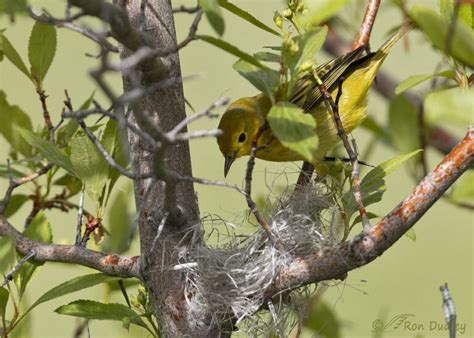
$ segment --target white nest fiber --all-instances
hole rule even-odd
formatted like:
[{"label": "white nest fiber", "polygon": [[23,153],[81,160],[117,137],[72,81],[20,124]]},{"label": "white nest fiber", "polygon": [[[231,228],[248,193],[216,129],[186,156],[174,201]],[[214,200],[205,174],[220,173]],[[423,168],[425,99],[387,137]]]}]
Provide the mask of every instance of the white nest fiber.
[{"label": "white nest fiber", "polygon": [[[199,319],[203,312],[211,313],[214,320],[221,322],[226,319],[235,320],[237,324],[257,312],[265,302],[264,292],[273,281],[280,266],[284,266],[293,257],[315,252],[323,246],[332,245],[334,241],[333,230],[335,217],[325,217],[333,214],[336,209],[325,185],[321,183],[312,183],[294,195],[287,194],[279,198],[272,206],[273,211],[268,219],[273,234],[277,241],[277,245],[272,245],[263,229],[259,228],[256,233],[242,241],[233,236],[223,244],[216,247],[201,246],[188,253],[186,262],[181,262],[187,277],[187,289],[183,294],[192,294],[192,301],[188,300],[189,306]],[[286,297],[284,306],[276,306],[280,319],[286,316],[282,312],[285,307],[294,307],[296,300],[291,304],[293,297]],[[256,323],[246,323],[246,326],[255,328]],[[201,323],[198,325],[208,325],[211,323]]]}]

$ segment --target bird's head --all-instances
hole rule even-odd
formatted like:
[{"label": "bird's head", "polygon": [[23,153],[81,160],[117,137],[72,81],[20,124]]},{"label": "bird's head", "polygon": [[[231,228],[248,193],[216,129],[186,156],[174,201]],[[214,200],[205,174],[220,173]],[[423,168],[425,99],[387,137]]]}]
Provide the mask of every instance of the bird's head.
[{"label": "bird's head", "polygon": [[225,159],[224,170],[224,176],[226,176],[233,162],[238,158],[250,154],[253,140],[259,128],[264,122],[264,118],[262,112],[262,103],[258,96],[256,97],[246,97],[238,99],[231,104],[221,118],[218,128],[222,130],[222,134],[217,137],[217,141],[220,149]]}]

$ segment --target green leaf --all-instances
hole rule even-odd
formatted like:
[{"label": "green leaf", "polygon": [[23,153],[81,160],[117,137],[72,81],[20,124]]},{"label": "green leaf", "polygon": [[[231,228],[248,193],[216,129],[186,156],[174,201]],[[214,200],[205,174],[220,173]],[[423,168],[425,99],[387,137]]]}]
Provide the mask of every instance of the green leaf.
[{"label": "green leaf", "polygon": [[225,28],[225,23],[222,14],[221,10],[218,4],[218,0],[198,0],[199,4],[203,10],[209,22],[218,35],[222,36],[224,32]]},{"label": "green leaf", "polygon": [[11,17],[12,17],[17,14],[21,14],[26,13],[27,5],[27,0],[3,0],[1,1],[0,2],[0,15],[5,14]]},{"label": "green leaf", "polygon": [[455,184],[452,191],[451,199],[457,202],[464,203],[472,203],[474,200],[474,170],[469,170],[462,175]]},{"label": "green leaf", "polygon": [[68,156],[64,151],[60,149],[54,144],[43,139],[39,136],[23,128],[17,128],[22,136],[30,145],[39,150],[42,155],[47,159],[56,165],[64,169],[73,175],[77,176],[77,173]]},{"label": "green leaf", "polygon": [[317,301],[313,302],[313,304],[307,318],[304,322],[304,327],[309,329],[314,332],[313,336],[329,338],[338,338],[341,336],[340,331],[340,324],[331,306],[327,305],[327,303],[319,299]]},{"label": "green leaf", "polygon": [[249,81],[253,85],[262,92],[269,98],[273,98],[274,94],[278,87],[279,83],[279,72],[275,70],[267,68],[261,68],[254,65],[242,59],[233,64],[233,68],[241,75]]},{"label": "green leaf", "polygon": [[31,79],[31,75],[19,54],[10,42],[3,33],[4,32],[0,31],[0,49],[2,52],[17,68],[19,70],[24,74],[30,79]]},{"label": "green leaf", "polygon": [[299,68],[306,65],[309,62],[314,62],[315,58],[315,54],[320,50],[325,40],[328,30],[327,25],[323,27],[317,27],[313,29],[307,31],[302,35],[298,37],[296,41],[299,48],[298,52],[294,55],[292,55],[288,52],[284,52],[284,57],[285,65],[289,68],[292,75],[297,74],[300,69]]},{"label": "green leaf", "polygon": [[129,318],[131,323],[146,328],[146,326],[139,314],[134,311],[130,308],[124,305],[115,303],[102,303],[90,300],[77,300],[66,305],[61,306],[55,310],[56,313],[66,315],[78,317],[86,319],[105,320],[112,320],[121,321],[125,318]]},{"label": "green leaf", "polygon": [[82,187],[82,183],[80,179],[79,179],[75,176],[68,174],[66,174],[54,181],[53,183],[58,186],[63,186],[67,188],[69,192],[68,193],[68,197],[71,197],[75,195],[81,191]]},{"label": "green leaf", "polygon": [[426,74],[414,75],[409,77],[403,81],[397,86],[395,90],[395,94],[398,95],[411,88],[417,85],[433,78],[434,77],[444,77],[449,78],[454,80],[455,76],[454,72],[450,70],[446,70],[435,74]]},{"label": "green leaf", "polygon": [[[442,17],[429,8],[421,5],[414,5],[410,13],[410,17],[431,41],[435,47],[444,53],[446,52],[446,45],[449,26]],[[449,53],[452,57],[466,65],[474,68],[474,32],[463,23],[458,20],[454,29],[454,34],[449,39],[450,44]]]},{"label": "green leaf", "polygon": [[[125,151],[126,146],[125,145],[127,141],[124,137],[119,131],[117,121],[110,119],[107,123],[105,127],[104,132],[102,136],[101,142],[107,151],[118,164],[125,168],[128,164],[128,158]],[[109,181],[106,198],[103,204],[105,207],[111,194],[114,186],[117,181],[121,176],[121,175],[115,168],[109,167],[108,177]]]},{"label": "green leaf", "polygon": [[[3,287],[0,287],[0,317],[2,321],[2,323],[5,319],[6,311],[6,307],[8,302],[9,296],[9,294],[8,290]],[[0,331],[1,333],[1,329],[0,327]]]},{"label": "green leaf", "polygon": [[348,1],[348,0],[317,1],[309,0],[305,0],[304,3],[306,8],[308,9],[306,13],[297,16],[297,21],[303,26],[309,25],[314,27],[318,26],[327,21],[339,11]]},{"label": "green leaf", "polygon": [[457,87],[454,88],[437,91],[430,93],[425,97],[424,104],[426,120],[432,123],[438,122],[443,122],[458,123],[462,125],[468,125],[474,122],[473,106],[474,98],[474,87],[467,90]]},{"label": "green leaf", "polygon": [[[365,207],[380,201],[386,189],[384,178],[398,169],[403,164],[422,150],[417,150],[410,153],[397,156],[377,166],[367,173],[360,183],[360,190],[363,202]],[[352,189],[344,194],[343,199],[345,202],[347,215],[351,216],[358,210]]]},{"label": "green leaf", "polygon": [[85,186],[85,190],[97,206],[101,205],[105,185],[108,178],[109,167],[107,162],[103,156],[95,146],[89,139],[84,132],[80,131],[75,135],[71,141],[71,161],[77,173],[77,175],[83,182]]},{"label": "green leaf", "polygon": [[28,55],[31,66],[31,74],[38,87],[42,89],[42,83],[54,58],[56,52],[57,42],[56,30],[54,26],[37,21],[33,27],[29,40]]},{"label": "green leaf", "polygon": [[33,240],[39,241],[39,242],[48,244],[52,243],[53,238],[52,233],[51,226],[46,217],[43,210],[40,210],[33,219],[29,226],[23,231],[23,235]]},{"label": "green leaf", "polygon": [[283,145],[296,152],[299,154],[309,162],[313,162],[317,159],[314,157],[318,146],[318,138],[315,131],[316,125],[315,119],[309,114],[304,114],[302,109],[288,102],[280,102],[272,106],[272,107],[268,114],[267,119],[273,133]]},{"label": "green leaf", "polygon": [[8,218],[15,214],[23,205],[25,202],[29,200],[29,196],[22,194],[13,194],[4,213],[4,217]]},{"label": "green leaf", "polygon": [[[67,123],[59,128],[57,132],[57,142],[60,146],[64,147],[68,145],[71,139],[79,128],[78,122],[74,119],[70,119]],[[79,111],[87,110],[90,106],[94,98],[95,89],[90,96],[86,99],[80,107]]]},{"label": "green leaf", "polygon": [[220,6],[225,9],[238,16],[248,22],[261,29],[277,36],[280,36],[280,34],[253,16],[249,13],[226,0],[218,0],[219,6]]},{"label": "green leaf", "polygon": [[410,239],[414,242],[416,242],[416,234],[414,228],[411,228],[406,231],[404,235]]},{"label": "green leaf", "polygon": [[36,300],[30,307],[25,314],[29,312],[34,308],[39,305],[46,302],[63,296],[69,294],[103,283],[108,283],[116,281],[123,279],[120,277],[107,275],[102,273],[95,273],[77,277],[53,287]]},{"label": "green leaf", "polygon": [[258,60],[268,62],[280,63],[281,61],[281,56],[278,54],[273,53],[269,52],[258,52],[254,54],[254,57]]},{"label": "green leaf", "polygon": [[123,190],[122,189],[117,192],[114,199],[109,208],[108,213],[108,217],[105,219],[109,236],[107,236],[102,244],[102,251],[120,254],[129,249],[132,238],[136,228],[133,221],[130,206],[130,186],[128,183],[127,189]]},{"label": "green leaf", "polygon": [[197,38],[215,46],[223,50],[256,66],[262,68],[266,67],[260,63],[256,58],[251,55],[247,53],[242,51],[233,45],[223,40],[215,38],[211,36],[203,35],[196,35]]},{"label": "green leaf", "polygon": [[6,94],[0,90],[0,133],[11,146],[13,151],[21,153],[24,157],[30,157],[32,154],[32,147],[21,137],[16,128],[21,127],[28,131],[32,131],[32,123],[28,115],[17,106],[9,104],[6,99]]},{"label": "green leaf", "polygon": [[[464,22],[469,28],[474,29],[474,5],[469,3],[470,2],[466,2],[460,4],[458,15],[458,18]],[[454,0],[439,0],[438,2],[441,15],[445,21],[449,24],[453,20],[454,4]]]},{"label": "green leaf", "polygon": [[[29,225],[23,232],[24,236],[42,243],[51,244],[53,239],[51,226],[46,217],[43,210],[40,210],[33,219]],[[27,285],[45,262],[29,261],[23,264],[15,276],[15,282],[19,288],[19,293],[20,299],[25,291]]]},{"label": "green leaf", "polygon": [[[362,222],[362,218],[360,214],[352,221],[351,228],[357,224]],[[379,217],[378,215],[371,212],[367,212],[367,215],[369,219],[374,219]]]},{"label": "green leaf", "polygon": [[[403,153],[407,153],[421,148],[420,143],[418,113],[416,107],[403,96],[398,96],[390,102],[389,115],[390,136],[392,143],[399,152]],[[412,168],[414,168],[419,158],[416,156],[409,161]]]}]

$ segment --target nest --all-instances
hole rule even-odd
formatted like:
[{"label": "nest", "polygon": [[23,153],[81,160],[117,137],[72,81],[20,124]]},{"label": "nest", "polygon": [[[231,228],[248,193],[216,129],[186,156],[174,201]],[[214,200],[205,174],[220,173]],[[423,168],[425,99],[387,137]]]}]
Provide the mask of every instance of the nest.
[{"label": "nest", "polygon": [[[198,246],[186,255],[186,262],[181,262],[187,278],[187,289],[185,294],[192,294],[192,299],[187,299],[191,314],[195,314],[195,322],[202,327],[208,326],[212,323],[197,320],[204,313],[211,313],[213,323],[222,323],[228,320],[238,324],[247,319],[244,325],[254,334],[258,332],[268,332],[268,316],[254,315],[257,311],[265,307],[264,291],[272,284],[279,267],[283,266],[295,257],[315,252],[322,247],[332,245],[336,240],[334,229],[338,219],[334,216],[336,208],[326,187],[320,183],[313,183],[294,194],[285,194],[270,206],[271,215],[268,219],[272,232],[276,239],[277,245],[272,245],[263,229],[243,239],[237,236],[227,226],[228,239],[214,246]],[[310,288],[304,288],[291,293],[291,297],[285,296],[285,300],[275,305],[280,324],[287,328],[292,327],[290,314],[297,307],[304,303],[299,295],[307,292]],[[216,220],[212,218],[212,224],[216,227]],[[226,223],[221,219],[217,223]]]}]

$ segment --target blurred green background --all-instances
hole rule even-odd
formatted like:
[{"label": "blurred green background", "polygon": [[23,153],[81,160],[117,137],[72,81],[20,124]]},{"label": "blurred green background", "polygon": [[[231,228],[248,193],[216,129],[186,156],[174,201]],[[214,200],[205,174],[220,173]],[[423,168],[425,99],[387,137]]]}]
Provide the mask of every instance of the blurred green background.
[{"label": "blurred green background", "polygon": [[[473,213],[440,200],[415,227],[416,243],[405,236],[381,257],[367,266],[351,272],[345,282],[326,282],[330,286],[322,298],[335,313],[339,321],[343,337],[373,337],[372,324],[377,318],[386,322],[398,315],[408,314],[409,328],[403,325],[392,332],[384,333],[383,337],[448,337],[447,330],[430,329],[430,322],[444,323],[441,296],[438,288],[443,282],[448,282],[458,315],[458,323],[466,325],[464,333],[458,332],[459,337],[473,337]],[[232,99],[255,94],[255,89],[231,68],[236,58],[200,41],[194,41],[180,52],[183,76],[198,75],[193,79],[185,82],[185,96],[196,110],[206,108],[219,97],[226,96]],[[78,34],[63,30],[58,30],[58,49],[44,86],[49,97],[48,104],[54,122],[58,121],[64,101],[63,90],[67,89],[74,103],[79,106],[96,88],[88,73],[99,61],[83,54],[97,52],[96,46]],[[60,316],[52,311],[57,307],[76,299],[90,299],[124,303],[122,296],[116,292],[109,294],[104,286],[97,287],[41,305],[28,318],[29,333],[23,337],[71,337],[78,322],[74,317]],[[382,68],[401,81],[409,75],[433,72],[439,59],[426,40],[417,32],[410,32],[409,37],[409,50],[405,51],[402,43],[396,46]],[[20,106],[38,125],[42,123],[41,106],[32,84],[5,59],[0,65],[0,89],[6,92],[9,102]],[[197,186],[201,215],[216,214],[235,224],[240,223],[247,216],[245,198],[232,190],[215,187]],[[226,13],[226,28],[224,39],[251,53],[259,51],[265,46],[278,43],[276,38]],[[223,181],[223,159],[214,140],[199,139],[191,143],[194,176]],[[294,182],[300,163],[277,164],[258,160],[253,177],[255,195],[269,194],[275,186]],[[30,285],[27,298],[32,302],[50,288],[72,277],[92,272],[88,269],[62,264],[51,263],[45,265]],[[382,215],[388,212],[410,192],[414,184],[406,170],[402,169],[387,179],[387,191],[382,202],[370,208],[372,212]],[[0,28],[8,28],[5,34],[26,60],[28,39],[33,23],[30,18],[18,17],[13,25],[3,15],[0,19]],[[74,238],[76,215],[54,211],[46,213],[53,227],[55,243],[72,243]],[[371,44],[375,49],[386,37],[389,29],[402,21],[398,12],[385,3],[381,8],[374,29]],[[129,333],[122,328],[120,322],[92,321],[90,325],[91,337],[137,337],[146,335],[145,331],[132,328]],[[271,26],[274,11],[283,8],[283,1],[261,0],[257,1],[237,0],[237,4]],[[346,37],[349,41],[355,36],[364,8],[365,1],[353,1],[342,11],[349,24]],[[372,91],[369,102],[369,114],[382,123],[387,117],[387,103]],[[64,0],[30,1],[35,9],[47,8],[52,14],[63,15]],[[246,161],[240,160],[235,163],[226,181],[241,185],[243,181]],[[393,157],[396,153],[380,144],[376,144],[374,154],[368,162],[376,164]],[[177,14],[176,23],[179,40],[186,36],[193,16],[186,14]],[[365,130],[360,129],[352,133],[357,139],[362,154],[371,138]],[[218,120],[203,119],[190,126],[193,130],[216,127]],[[10,220],[20,229],[29,210],[25,207]],[[434,151],[428,150],[429,168],[433,167],[442,157]],[[0,161],[5,163],[8,149],[5,141],[0,139]],[[109,82],[120,92],[122,79],[118,76],[109,76]],[[205,34],[214,34],[204,18],[198,30]],[[139,255],[136,238],[127,254]],[[194,5],[194,1],[173,1],[173,5]],[[98,90],[95,98],[106,105],[105,97]],[[0,192],[4,192],[8,182],[0,180]],[[435,5],[435,0],[410,2]],[[119,188],[126,189],[127,181],[121,178]],[[322,55],[319,60],[327,59],[328,55]],[[309,330],[304,336],[311,337]]]}]

